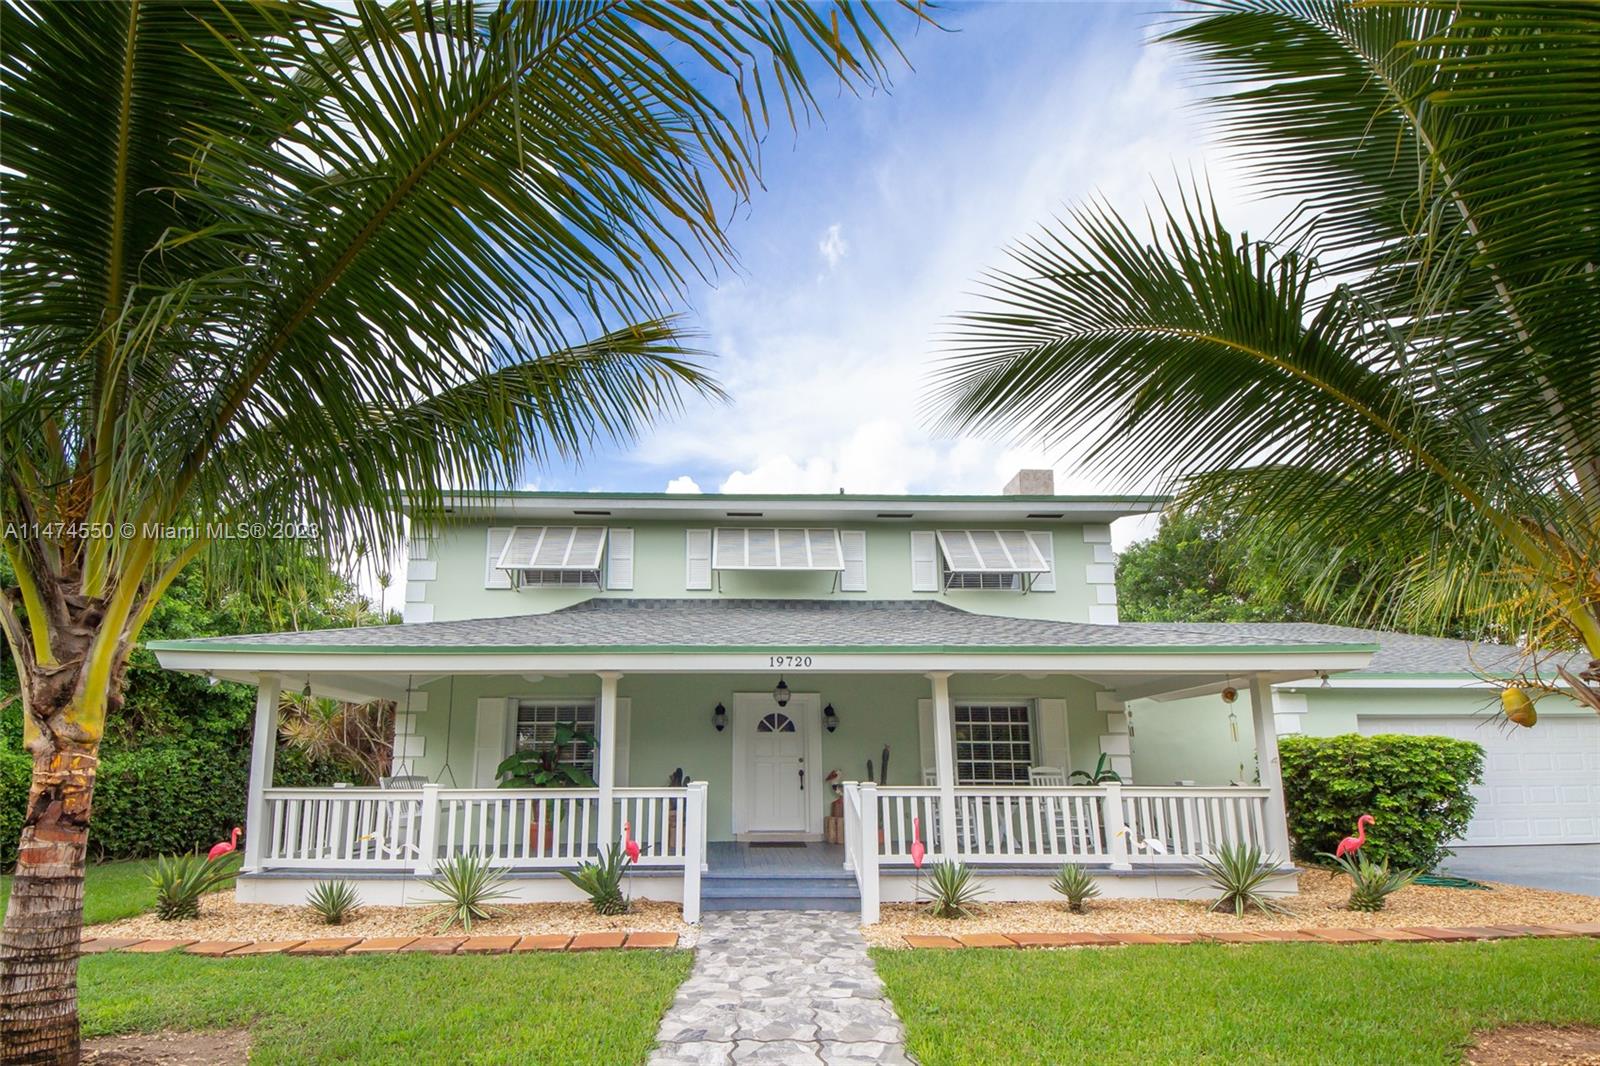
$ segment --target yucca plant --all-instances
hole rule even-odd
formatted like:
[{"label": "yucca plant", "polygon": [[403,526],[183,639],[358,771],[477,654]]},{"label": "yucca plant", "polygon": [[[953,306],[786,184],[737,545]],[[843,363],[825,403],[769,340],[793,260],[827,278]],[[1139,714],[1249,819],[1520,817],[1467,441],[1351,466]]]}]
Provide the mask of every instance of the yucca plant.
[{"label": "yucca plant", "polygon": [[474,921],[485,921],[497,916],[498,910],[490,905],[491,901],[505,898],[510,894],[505,888],[505,874],[489,865],[488,860],[462,854],[446,862],[428,880],[429,885],[442,896],[440,902],[429,912],[428,919],[442,921],[438,931],[441,935],[458,923],[464,932],[470,932]]},{"label": "yucca plant", "polygon": [[972,879],[972,871],[964,864],[949,859],[935,864],[932,868],[929,881],[930,901],[930,912],[934,917],[952,919],[969,917],[983,891]]},{"label": "yucca plant", "polygon": [[1062,866],[1051,883],[1051,888],[1056,892],[1066,897],[1069,910],[1074,913],[1083,913],[1085,901],[1100,895],[1100,889],[1088,871],[1080,865],[1069,863]]},{"label": "yucca plant", "polygon": [[341,925],[352,918],[359,904],[359,896],[354,885],[344,881],[332,882],[320,882],[308,895],[307,906],[323,923],[330,925]]},{"label": "yucca plant", "polygon": [[595,913],[605,915],[626,914],[630,907],[630,901],[623,893],[621,884],[626,864],[625,854],[619,845],[610,845],[599,862],[583,862],[576,871],[561,870],[562,876],[588,895]]},{"label": "yucca plant", "polygon": [[223,886],[236,876],[237,868],[230,855],[214,862],[193,853],[175,856],[159,856],[149,880],[156,890],[157,902],[156,911],[158,919],[167,921],[198,918],[200,897]]},{"label": "yucca plant", "polygon": [[1363,912],[1376,912],[1385,909],[1387,896],[1414,883],[1423,871],[1413,869],[1391,870],[1386,859],[1381,863],[1370,861],[1358,852],[1354,855],[1341,857],[1323,853],[1351,879],[1351,892],[1347,905],[1348,910]]},{"label": "yucca plant", "polygon": [[1243,916],[1251,906],[1264,913],[1287,913],[1286,909],[1264,893],[1261,887],[1277,868],[1276,858],[1265,854],[1258,845],[1241,843],[1222,846],[1214,856],[1201,856],[1200,863],[1210,877],[1213,884],[1221,890],[1219,897],[1209,905],[1208,910],[1215,912],[1231,911],[1237,916]]}]

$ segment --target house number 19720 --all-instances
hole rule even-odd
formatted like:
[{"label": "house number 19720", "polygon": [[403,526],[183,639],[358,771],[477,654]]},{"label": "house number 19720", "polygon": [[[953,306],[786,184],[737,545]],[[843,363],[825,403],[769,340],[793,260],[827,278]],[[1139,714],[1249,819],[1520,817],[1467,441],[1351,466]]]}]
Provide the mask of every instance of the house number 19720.
[{"label": "house number 19720", "polygon": [[812,666],[812,657],[808,655],[774,655],[769,657],[769,668],[786,668],[793,669],[808,668]]}]

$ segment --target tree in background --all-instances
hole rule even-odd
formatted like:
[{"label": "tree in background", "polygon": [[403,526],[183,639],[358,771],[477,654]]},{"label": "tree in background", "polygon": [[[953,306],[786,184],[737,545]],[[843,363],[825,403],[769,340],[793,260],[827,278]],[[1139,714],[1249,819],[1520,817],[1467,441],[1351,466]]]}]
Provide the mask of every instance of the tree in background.
[{"label": "tree in background", "polygon": [[[1189,189],[1138,223],[1102,203],[1081,207],[1014,250],[1012,266],[990,276],[987,305],[958,319],[934,395],[946,428],[1001,430],[1058,443],[1089,437],[1089,461],[1139,481],[1177,479],[1182,507],[1205,501],[1239,518],[1239,534],[1300,569],[1313,601],[1345,614],[1432,632],[1456,619],[1526,639],[1528,683],[1569,694],[1600,710],[1600,213],[1600,96],[1595,85],[1600,27],[1592,7],[1485,0],[1468,3],[1388,0],[1217,0],[1195,5],[1162,35],[1197,61],[1223,136],[1243,153],[1265,191],[1292,197],[1298,208],[1281,232],[1264,241],[1229,230],[1202,189]],[[1596,660],[1582,676],[1562,663],[1577,647]]]},{"label": "tree in background", "polygon": [[[79,1053],[75,989],[84,855],[101,740],[124,706],[128,659],[152,614],[184,569],[231,537],[244,542],[215,557],[250,577],[288,537],[309,536],[331,557],[392,557],[403,496],[425,520],[447,488],[512,484],[550,457],[578,458],[598,439],[626,440],[688,398],[717,394],[669,314],[686,278],[731,260],[723,221],[757,181],[759,143],[773,110],[792,123],[812,113],[811,78],[819,68],[847,91],[882,82],[886,9],[853,5],[407,0],[336,7],[304,3],[172,3],[11,4],[1,45],[6,210],[0,229],[5,311],[0,340],[0,527],[15,583],[0,590],[0,623],[17,666],[33,775],[12,894],[0,938],[0,1046],[9,1062],[75,1062]],[[264,561],[244,566],[241,546]]]}]

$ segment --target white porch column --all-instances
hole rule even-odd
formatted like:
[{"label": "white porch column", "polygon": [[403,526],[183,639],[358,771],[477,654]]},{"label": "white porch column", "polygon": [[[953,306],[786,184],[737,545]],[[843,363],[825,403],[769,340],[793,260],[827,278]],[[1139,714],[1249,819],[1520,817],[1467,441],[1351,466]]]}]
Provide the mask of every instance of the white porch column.
[{"label": "white porch column", "polygon": [[597,844],[598,855],[603,856],[607,847],[619,842],[614,826],[614,798],[616,737],[618,700],[618,682],[622,674],[613,672],[605,672],[598,675],[601,681],[598,728],[600,750],[596,761],[598,791]]},{"label": "white porch column", "polygon": [[682,913],[684,922],[698,924],[701,917],[701,878],[705,855],[703,827],[706,821],[706,801],[707,783],[693,781],[685,791],[685,844]]},{"label": "white porch column", "polygon": [[1271,682],[1259,675],[1253,675],[1251,681],[1252,719],[1260,780],[1263,787],[1268,790],[1264,850],[1270,852],[1280,863],[1289,862],[1290,845],[1276,731],[1274,700]]},{"label": "white porch column", "polygon": [[927,674],[932,683],[935,736],[935,757],[936,783],[939,789],[938,805],[940,829],[939,840],[939,854],[941,859],[955,859],[961,849],[961,843],[957,838],[953,725],[953,708],[949,691],[949,672]]},{"label": "white porch column", "polygon": [[247,794],[247,807],[245,823],[245,849],[242,871],[257,871],[261,867],[268,829],[264,791],[271,787],[275,760],[281,678],[276,675],[261,674],[258,679],[255,720]]}]

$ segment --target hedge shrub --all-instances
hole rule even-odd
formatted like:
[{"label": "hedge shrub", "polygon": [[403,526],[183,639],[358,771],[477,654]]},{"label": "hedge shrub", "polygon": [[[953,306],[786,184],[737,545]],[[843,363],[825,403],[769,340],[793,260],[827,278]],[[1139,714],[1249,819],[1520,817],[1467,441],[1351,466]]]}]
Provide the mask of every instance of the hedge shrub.
[{"label": "hedge shrub", "polygon": [[[119,750],[104,750],[97,777],[89,839],[91,859],[116,859],[185,852],[225,839],[233,826],[242,824],[246,806],[249,744],[226,744],[210,739],[192,739]],[[23,751],[0,749],[0,870],[13,866],[30,782],[31,758]],[[339,768],[310,764],[298,750],[279,747],[274,783],[281,787],[312,787],[352,779]]]},{"label": "hedge shrub", "polygon": [[1331,853],[1343,837],[1354,834],[1359,815],[1370,812],[1376,821],[1368,830],[1366,853],[1395,866],[1430,870],[1451,853],[1446,843],[1463,835],[1476,804],[1469,786],[1481,782],[1484,751],[1477,743],[1437,736],[1347,734],[1333,737],[1289,736],[1279,738],[1280,762],[1295,857],[1307,862],[1327,863],[1318,853]]}]

